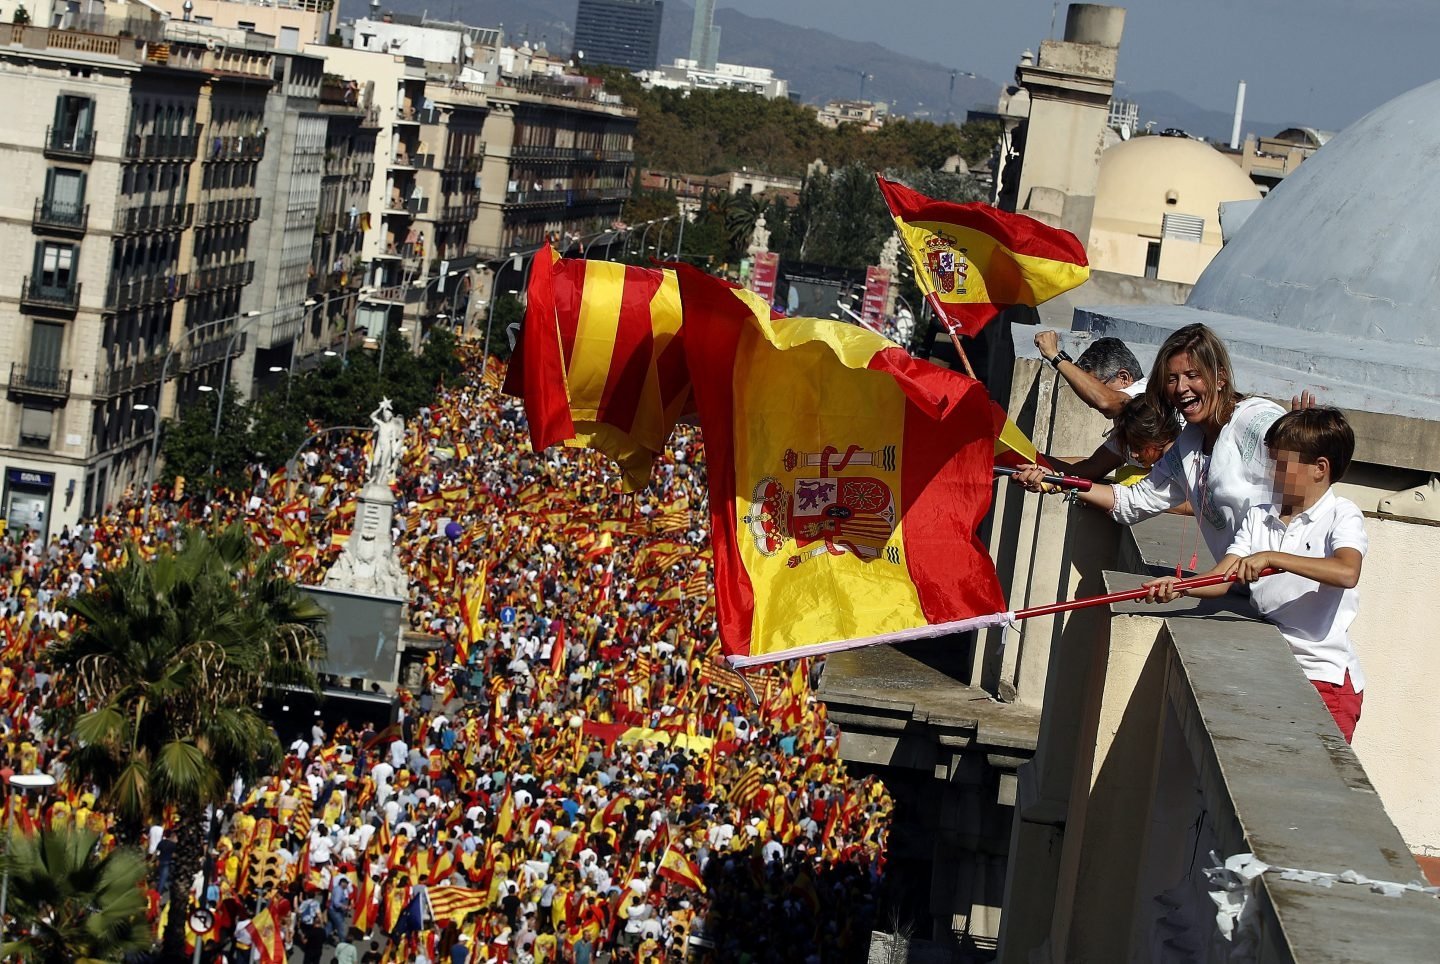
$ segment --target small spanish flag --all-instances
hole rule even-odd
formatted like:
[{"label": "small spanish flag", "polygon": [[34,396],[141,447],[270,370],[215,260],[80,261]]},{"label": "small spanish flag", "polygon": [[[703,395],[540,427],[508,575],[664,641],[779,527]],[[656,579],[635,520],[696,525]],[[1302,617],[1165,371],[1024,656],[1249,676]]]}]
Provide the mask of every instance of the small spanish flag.
[{"label": "small spanish flag", "polygon": [[959,334],[973,336],[1001,310],[1014,305],[1037,305],[1084,283],[1090,275],[1083,244],[1072,234],[1023,215],[1001,211],[987,204],[940,202],[877,175],[878,184],[914,266],[916,282],[935,311]]},{"label": "small spanish flag", "polygon": [[665,852],[657,869],[658,875],[675,884],[689,887],[702,893],[706,890],[699,867],[673,844]]}]

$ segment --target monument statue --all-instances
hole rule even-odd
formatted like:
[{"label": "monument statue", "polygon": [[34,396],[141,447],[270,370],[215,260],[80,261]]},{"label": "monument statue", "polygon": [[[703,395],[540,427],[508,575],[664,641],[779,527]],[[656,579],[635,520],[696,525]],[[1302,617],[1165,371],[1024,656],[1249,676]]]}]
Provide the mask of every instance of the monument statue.
[{"label": "monument statue", "polygon": [[902,242],[898,232],[892,232],[883,245],[879,257],[879,266],[889,271],[892,275],[896,272],[898,265],[898,259]]},{"label": "monument statue", "polygon": [[370,417],[375,429],[372,450],[368,464],[368,478],[388,486],[396,476],[404,450],[405,421],[394,414],[391,401],[385,397]]},{"label": "monument statue", "polygon": [[753,257],[757,253],[769,252],[770,235],[763,212],[756,220],[753,226],[751,240],[746,252]]},{"label": "monument statue", "polygon": [[402,599],[407,598],[407,582],[396,553],[391,534],[395,499],[389,483],[395,478],[404,450],[405,420],[394,414],[390,400],[384,398],[370,417],[375,426],[371,453],[367,466],[367,481],[358,495],[354,530],[336,562],[326,575],[322,585],[331,588]]}]

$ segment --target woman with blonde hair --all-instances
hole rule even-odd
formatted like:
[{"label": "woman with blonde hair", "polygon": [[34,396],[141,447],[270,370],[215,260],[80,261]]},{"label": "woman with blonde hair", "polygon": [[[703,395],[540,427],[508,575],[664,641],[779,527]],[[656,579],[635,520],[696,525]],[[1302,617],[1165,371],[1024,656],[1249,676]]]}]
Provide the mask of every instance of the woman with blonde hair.
[{"label": "woman with blonde hair", "polygon": [[[1269,427],[1284,411],[1272,401],[1243,395],[1236,387],[1228,351],[1213,330],[1199,323],[1176,330],[1160,348],[1150,375],[1146,393],[1182,419],[1186,425],[1167,453],[1154,466],[1147,477],[1134,485],[1098,485],[1078,496],[1083,501],[1107,511],[1116,522],[1131,525],[1189,501],[1202,535],[1214,558],[1222,558],[1251,505],[1272,501],[1264,437]],[[1034,491],[1045,491],[1042,468],[1027,465],[1013,480]],[[1193,552],[1189,567],[1194,569],[1198,561]]]}]

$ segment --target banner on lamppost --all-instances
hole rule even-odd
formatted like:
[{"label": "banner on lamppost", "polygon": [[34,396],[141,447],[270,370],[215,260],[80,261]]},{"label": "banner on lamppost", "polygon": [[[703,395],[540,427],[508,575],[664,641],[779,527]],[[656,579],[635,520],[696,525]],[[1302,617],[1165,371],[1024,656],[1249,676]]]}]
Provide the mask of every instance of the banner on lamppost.
[{"label": "banner on lamppost", "polygon": [[880,324],[885,317],[890,281],[890,271],[884,267],[871,266],[866,268],[866,278],[861,315],[866,324],[874,326]]}]

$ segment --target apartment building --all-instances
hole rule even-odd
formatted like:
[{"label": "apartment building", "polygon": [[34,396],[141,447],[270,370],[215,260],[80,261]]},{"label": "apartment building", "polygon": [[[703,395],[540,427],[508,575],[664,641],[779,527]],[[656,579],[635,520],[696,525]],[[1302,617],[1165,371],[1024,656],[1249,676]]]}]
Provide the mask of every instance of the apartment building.
[{"label": "apartment building", "polygon": [[12,186],[0,208],[0,238],[25,253],[0,280],[0,341],[11,363],[0,418],[0,509],[11,530],[57,530],[150,477],[163,425],[179,408],[230,381],[248,391],[254,373],[294,367],[295,345],[316,354],[344,336],[360,279],[376,121],[366,88],[326,72],[319,57],[276,53],[272,39],[248,30],[125,21],[145,28],[127,36],[6,24],[0,62],[0,92],[17,112],[0,153]]}]

